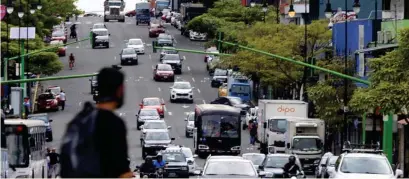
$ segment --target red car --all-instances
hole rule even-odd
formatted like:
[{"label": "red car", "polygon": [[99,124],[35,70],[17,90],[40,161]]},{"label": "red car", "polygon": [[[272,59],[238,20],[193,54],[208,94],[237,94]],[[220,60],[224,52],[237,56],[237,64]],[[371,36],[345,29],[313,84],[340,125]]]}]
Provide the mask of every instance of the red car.
[{"label": "red car", "polygon": [[54,40],[59,40],[63,41],[64,44],[67,43],[67,33],[60,29],[56,31],[55,30],[52,34],[52,39],[51,37],[52,42]]},{"label": "red car", "polygon": [[156,97],[150,97],[148,98],[144,98],[141,103],[140,106],[141,109],[149,108],[153,109],[157,109],[158,112],[161,118],[164,118],[164,114],[165,110],[164,108],[165,104],[162,100]]},{"label": "red car", "polygon": [[42,93],[44,94],[40,94],[37,100],[37,108],[39,111],[50,110],[58,111],[59,109],[58,101],[56,97],[53,93]]},{"label": "red car", "polygon": [[61,46],[56,49],[56,51],[57,55],[62,56],[66,56],[66,47],[60,45],[63,45],[64,44],[63,41],[59,40],[54,40],[50,42],[50,46],[51,46]]},{"label": "red car", "polygon": [[153,71],[153,79],[156,81],[162,80],[164,81],[168,81],[168,80],[173,82],[175,79],[174,72],[171,66],[172,65],[166,64],[157,64],[154,70]]},{"label": "red car", "polygon": [[157,37],[160,35],[158,34],[165,33],[165,31],[164,27],[160,24],[152,24],[152,22],[149,28],[149,37]]},{"label": "red car", "polygon": [[58,102],[59,103],[60,103],[60,99],[61,87],[57,86],[51,86],[47,88],[46,92],[50,92],[54,94]]}]

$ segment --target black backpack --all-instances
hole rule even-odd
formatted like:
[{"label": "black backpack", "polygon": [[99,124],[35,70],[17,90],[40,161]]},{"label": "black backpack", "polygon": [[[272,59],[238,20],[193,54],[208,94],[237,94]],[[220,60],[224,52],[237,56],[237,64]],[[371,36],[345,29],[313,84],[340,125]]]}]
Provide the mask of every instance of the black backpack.
[{"label": "black backpack", "polygon": [[59,175],[63,178],[98,178],[103,176],[102,174],[100,160],[100,154],[98,150],[95,145],[95,133],[96,119],[98,114],[98,110],[89,102],[84,103],[84,108],[68,125],[64,136],[62,142],[60,158],[61,170]]}]

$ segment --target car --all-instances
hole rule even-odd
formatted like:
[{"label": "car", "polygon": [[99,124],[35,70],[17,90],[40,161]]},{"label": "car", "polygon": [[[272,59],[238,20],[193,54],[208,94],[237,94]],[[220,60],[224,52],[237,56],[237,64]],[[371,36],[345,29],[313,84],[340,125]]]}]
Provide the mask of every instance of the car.
[{"label": "car", "polygon": [[164,109],[165,103],[160,99],[156,97],[150,97],[148,98],[144,98],[141,103],[140,106],[141,109],[149,108],[150,109],[156,109],[158,112],[161,118],[164,118],[164,114],[165,110]]},{"label": "car", "polygon": [[103,46],[107,48],[109,48],[110,43],[109,42],[109,37],[110,35],[108,29],[102,28],[98,29],[93,29],[92,32],[96,34],[95,44],[92,45],[93,50],[96,47]]},{"label": "car", "polygon": [[172,26],[176,26],[176,23],[179,16],[181,16],[181,14],[179,13],[173,12],[172,14],[171,21],[172,22],[170,22]]},{"label": "car", "polygon": [[335,171],[335,162],[337,161],[338,157],[339,156],[329,156],[331,157],[327,157],[327,159],[325,163],[322,167],[323,167],[322,170],[320,178],[328,178],[329,176],[328,170],[329,171]]},{"label": "car", "polygon": [[107,29],[107,26],[103,23],[95,23],[91,29],[93,30],[94,29]]},{"label": "car", "polygon": [[127,44],[127,48],[134,48],[138,54],[144,54],[145,52],[145,48],[144,44],[142,40],[138,38],[134,38],[136,39],[129,39]]},{"label": "car", "polygon": [[219,87],[218,92],[218,97],[223,97],[227,96],[228,92],[227,94],[228,84],[226,83],[224,83]]},{"label": "car", "polygon": [[329,157],[333,156],[334,155],[330,152],[328,152],[324,154],[320,160],[315,162],[316,163],[317,163],[315,171],[315,177],[317,178],[321,178],[322,174],[323,168],[325,168],[325,166],[326,162]]},{"label": "car", "polygon": [[179,56],[181,55],[177,54],[165,54],[162,58],[162,62],[163,64],[167,64],[171,65],[172,68],[176,74],[182,74],[182,62],[184,59]]},{"label": "car", "polygon": [[178,150],[182,152],[183,153],[188,165],[189,174],[194,174],[194,172],[196,169],[196,164],[195,159],[199,156],[197,155],[192,153],[192,150],[188,147],[173,145],[175,146],[170,145],[167,149],[166,147],[166,151],[170,150],[173,151],[178,151]]},{"label": "car", "polygon": [[189,30],[189,38],[191,41],[195,40],[206,41],[207,39],[207,34],[205,33],[199,33],[192,30]]},{"label": "car", "polygon": [[148,131],[153,130],[158,130],[162,129],[164,130],[171,129],[171,126],[167,126],[166,122],[164,120],[160,120],[159,119],[155,120],[151,120],[145,121],[146,122],[142,125],[140,127],[142,131],[142,134],[146,134]]},{"label": "car", "polygon": [[49,45],[52,46],[58,46],[60,47],[56,48],[56,52],[58,56],[66,56],[66,47],[61,45],[65,45],[64,44],[62,40],[54,40],[52,41],[51,41]]},{"label": "car", "polygon": [[252,161],[254,166],[257,168],[261,165],[266,157],[266,155],[265,154],[257,153],[246,153],[242,154],[242,156],[245,160],[246,159]]},{"label": "car", "polygon": [[186,121],[185,131],[185,135],[186,137],[190,137],[193,136],[193,132],[195,127],[194,122],[194,112],[189,112],[184,120]]},{"label": "car", "polygon": [[[268,154],[265,158],[261,165],[259,165],[259,170],[263,171],[265,179],[266,178],[284,178],[284,171],[283,169],[285,164],[288,163],[289,157],[293,154],[288,154],[276,153],[274,154]],[[297,155],[293,155],[296,157],[296,163],[302,171],[302,166],[300,160]]]},{"label": "car", "polygon": [[395,179],[403,176],[403,171],[399,169],[396,169],[395,165],[391,166],[387,158],[382,151],[378,151],[375,149],[353,149],[353,150],[343,153],[339,156],[333,169],[328,168],[329,178],[334,178],[338,179],[345,178],[389,178],[387,179],[395,178]]},{"label": "car", "polygon": [[[214,46],[212,47],[211,47],[207,49],[206,48],[206,52],[213,53],[218,53],[220,52],[216,49],[218,48]],[[207,63],[210,56],[213,56],[210,54],[206,54],[204,58],[204,62]]]},{"label": "car", "polygon": [[27,116],[27,119],[30,120],[40,120],[44,121],[47,127],[46,130],[46,141],[49,142],[53,141],[53,136],[51,123],[53,120],[49,118],[48,113],[38,113],[36,114],[31,114]]},{"label": "car", "polygon": [[210,76],[213,76],[214,74],[215,69],[219,66],[220,62],[220,57],[218,56],[211,55],[208,59],[207,61],[206,68]]},{"label": "car", "polygon": [[138,58],[137,51],[133,48],[124,48],[126,49],[122,49],[119,55],[120,55],[121,65],[128,64],[134,64],[138,65]]},{"label": "car", "polygon": [[213,77],[211,82],[211,86],[212,88],[216,88],[220,87],[223,83],[227,83],[228,79],[228,71],[223,69],[219,69],[217,68],[213,74]]},{"label": "car", "polygon": [[97,78],[96,76],[93,76],[89,79],[90,83],[91,94],[94,94],[97,90],[98,85]]},{"label": "car", "polygon": [[161,47],[164,46],[168,46],[173,47],[173,43],[174,39],[171,35],[163,33],[161,35],[160,33],[158,37],[157,38],[157,45]]},{"label": "car", "polygon": [[149,27],[149,36],[150,38],[154,37],[158,37],[160,34],[165,33],[165,31],[164,27],[160,24],[155,24],[151,22],[150,26]]},{"label": "car", "polygon": [[190,82],[186,81],[179,81],[174,83],[172,87],[170,87],[170,102],[172,103],[176,101],[177,100],[186,100],[193,104],[194,100],[194,95],[193,91],[194,87],[191,86]]},{"label": "car", "polygon": [[219,97],[215,99],[215,100],[210,103],[213,104],[222,104],[227,105],[241,109],[241,115],[246,115],[247,112],[250,107],[248,104],[243,103],[243,101],[238,97],[227,96],[225,97]]},{"label": "car", "polygon": [[155,120],[159,120],[160,118],[160,116],[157,109],[146,108],[144,109],[140,109],[137,115],[136,114],[137,120],[137,128],[138,130],[142,129],[139,127],[142,126],[146,121]]},{"label": "car", "polygon": [[62,90],[61,91],[61,87],[57,86],[49,86],[46,90],[45,92],[50,92],[54,94],[59,104],[60,104],[60,94]]},{"label": "car", "polygon": [[231,156],[227,156],[229,157],[219,158],[207,159],[207,160],[203,169],[203,171],[198,170],[194,172],[196,175],[200,175],[200,177],[205,178],[227,178],[231,177],[236,178],[259,178],[259,176],[257,170],[251,161],[241,158],[236,158]]},{"label": "car", "polygon": [[58,101],[56,97],[53,93],[47,92],[49,93],[43,93],[38,96],[37,103],[37,108],[39,111],[50,110],[58,111],[59,110],[59,106]]},{"label": "car", "polygon": [[174,72],[171,66],[172,65],[166,64],[157,64],[153,71],[153,79],[156,81],[162,80],[165,81],[175,81]]},{"label": "car", "polygon": [[159,61],[160,60],[161,63],[163,58],[166,54],[178,54],[178,51],[174,50],[177,49],[173,47],[169,47],[169,49],[161,49],[160,57]]},{"label": "car", "polygon": [[159,129],[155,130],[151,130],[142,135],[140,139],[141,140],[142,148],[142,158],[145,159],[147,155],[152,155],[156,156],[158,152],[162,150],[167,148],[167,146],[176,138],[170,138],[168,130]]},{"label": "car", "polygon": [[189,168],[188,161],[186,158],[185,154],[181,148],[173,147],[167,147],[166,149],[162,150],[158,153],[163,156],[164,161],[166,161],[166,165],[164,168],[164,178],[189,178]]},{"label": "car", "polygon": [[58,40],[64,41],[63,42],[64,44],[67,43],[67,35],[64,30],[60,29],[58,30],[57,30],[53,32],[52,31],[51,41]]}]

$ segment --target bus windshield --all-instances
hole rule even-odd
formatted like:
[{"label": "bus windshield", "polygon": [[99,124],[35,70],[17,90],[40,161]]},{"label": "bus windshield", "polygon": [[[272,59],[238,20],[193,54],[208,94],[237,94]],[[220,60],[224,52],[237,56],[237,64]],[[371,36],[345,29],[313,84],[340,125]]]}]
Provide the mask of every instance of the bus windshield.
[{"label": "bus windshield", "polygon": [[136,13],[139,14],[149,14],[150,13],[149,9],[136,9]]},{"label": "bus windshield", "polygon": [[25,149],[24,133],[22,132],[17,132],[23,128],[20,126],[6,126],[6,138],[8,153],[8,161],[11,166],[18,167],[24,166],[28,164],[27,158],[28,159],[26,150]]},{"label": "bus windshield", "polygon": [[240,128],[239,116],[219,115],[205,115],[203,116],[202,117],[202,132],[203,132],[202,136],[205,137],[213,137],[232,138],[239,138],[238,131]]},{"label": "bus windshield", "polygon": [[231,90],[232,93],[247,94],[251,93],[250,92],[250,86],[248,85],[232,85]]}]

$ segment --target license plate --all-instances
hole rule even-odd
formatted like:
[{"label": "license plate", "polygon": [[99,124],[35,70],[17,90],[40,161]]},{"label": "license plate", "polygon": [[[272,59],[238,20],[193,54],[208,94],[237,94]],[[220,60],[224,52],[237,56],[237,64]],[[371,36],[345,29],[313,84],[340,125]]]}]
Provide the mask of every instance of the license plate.
[{"label": "license plate", "polygon": [[46,106],[47,109],[51,108],[49,107],[51,106]]},{"label": "license plate", "polygon": [[176,177],[176,173],[169,173],[168,176],[171,177]]},{"label": "license plate", "polygon": [[131,60],[128,60],[128,62],[131,62]]},{"label": "license plate", "polygon": [[165,79],[169,77],[168,76],[164,76]]}]

